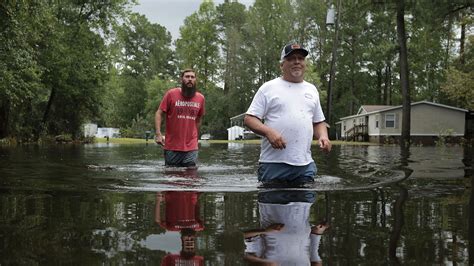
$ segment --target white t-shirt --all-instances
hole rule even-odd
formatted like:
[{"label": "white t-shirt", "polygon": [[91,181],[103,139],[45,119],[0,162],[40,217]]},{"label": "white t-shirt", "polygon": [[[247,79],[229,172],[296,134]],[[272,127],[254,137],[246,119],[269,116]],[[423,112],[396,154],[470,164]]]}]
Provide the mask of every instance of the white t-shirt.
[{"label": "white t-shirt", "polygon": [[313,123],[323,122],[325,119],[320,103],[319,94],[315,86],[305,81],[298,83],[287,82],[280,77],[267,82],[262,85],[257,92],[247,112],[247,114],[263,119],[266,125],[280,132],[286,142],[286,148],[281,150],[272,148],[268,140],[264,138],[261,145],[260,162],[270,163],[286,163],[291,165],[300,166],[306,165],[314,161],[311,156],[311,144],[313,137]]},{"label": "white t-shirt", "polygon": [[318,252],[321,236],[317,235],[311,234],[311,227],[309,223],[309,214],[312,203],[300,202],[293,202],[286,204],[259,203],[260,221],[262,228],[267,228],[270,224],[281,223],[285,225],[281,231],[268,233],[245,240],[246,248],[246,253],[253,253],[258,257],[271,261],[278,262],[278,265],[310,265],[310,262],[319,262],[321,259]]}]

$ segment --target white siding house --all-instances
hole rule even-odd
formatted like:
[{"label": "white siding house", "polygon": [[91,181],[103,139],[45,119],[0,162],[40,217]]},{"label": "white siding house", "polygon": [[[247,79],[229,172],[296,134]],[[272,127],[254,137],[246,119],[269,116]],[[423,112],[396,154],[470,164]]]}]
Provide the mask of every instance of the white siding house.
[{"label": "white siding house", "polygon": [[[351,140],[367,140],[373,142],[383,143],[388,142],[396,142],[401,135],[402,119],[402,106],[395,106],[365,105],[360,107],[358,113],[350,116],[342,117],[337,124],[340,125],[340,135],[342,139]],[[426,101],[411,103],[411,119],[410,128],[411,137],[413,142],[431,143],[441,136],[447,136],[455,138],[463,137],[465,133],[466,116],[467,110],[455,107]]]}]

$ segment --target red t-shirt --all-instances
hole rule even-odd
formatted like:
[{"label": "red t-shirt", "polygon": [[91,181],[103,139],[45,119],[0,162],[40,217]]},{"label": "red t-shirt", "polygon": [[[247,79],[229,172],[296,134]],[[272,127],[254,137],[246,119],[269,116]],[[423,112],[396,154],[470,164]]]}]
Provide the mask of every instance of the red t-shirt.
[{"label": "red t-shirt", "polygon": [[181,88],[173,88],[166,92],[161,103],[159,108],[166,113],[166,129],[164,150],[183,151],[190,151],[198,149],[198,132],[196,123],[196,119],[204,115],[205,113],[205,99],[203,95],[198,92],[191,98],[185,98],[181,93]]},{"label": "red t-shirt", "polygon": [[162,227],[170,231],[180,231],[186,228],[192,229],[195,231],[202,231],[204,227],[203,223],[199,217],[199,209],[198,200],[199,192],[183,191],[168,191],[165,195],[165,221],[161,221],[160,224]]},{"label": "red t-shirt", "polygon": [[187,266],[200,266],[204,265],[204,257],[200,256],[195,256],[190,259],[186,260],[182,258],[179,254],[167,254],[163,259],[161,263],[162,266],[182,266],[180,265]]}]

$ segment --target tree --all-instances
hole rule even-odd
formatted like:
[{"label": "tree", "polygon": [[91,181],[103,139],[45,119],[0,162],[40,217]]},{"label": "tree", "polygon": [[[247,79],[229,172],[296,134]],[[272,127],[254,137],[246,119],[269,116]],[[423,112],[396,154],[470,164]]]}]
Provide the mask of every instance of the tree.
[{"label": "tree", "polygon": [[171,48],[171,35],[162,25],[150,23],[145,16],[135,13],[131,13],[130,18],[117,28],[117,37],[112,47],[117,53],[117,61],[119,68],[117,73],[119,77],[118,81],[120,89],[116,92],[118,95],[114,100],[114,105],[119,106],[108,122],[115,122],[114,126],[126,127],[132,125],[132,122],[147,116],[146,103],[150,96],[149,92],[146,88],[146,84],[157,77],[162,79],[176,76],[177,74],[174,65],[174,60]]},{"label": "tree", "polygon": [[[36,59],[38,54],[35,48],[35,43],[41,38],[34,25],[41,25],[41,20],[44,18],[46,6],[39,4],[31,4],[9,1],[0,4],[0,138],[22,134],[28,138],[34,125],[29,124],[37,114],[34,109],[41,89],[40,78],[42,70]],[[28,128],[27,132],[24,131]]]},{"label": "tree", "polygon": [[184,24],[180,29],[181,38],[176,41],[176,52],[180,69],[188,68],[192,68],[196,70],[198,75],[200,89],[205,91],[212,87],[211,83],[217,83],[217,76],[220,65],[220,61],[218,41],[217,20],[217,15],[215,7],[212,0],[204,0],[200,6],[198,11],[185,19]]},{"label": "tree", "polygon": [[[111,2],[81,1],[64,1],[51,3],[18,1],[10,1],[1,4],[2,24],[1,38],[8,38],[7,42],[2,42],[1,48],[5,57],[1,69],[7,81],[2,83],[2,92],[6,97],[1,99],[1,116],[5,119],[0,127],[2,130],[1,137],[10,135],[24,139],[38,138],[40,134],[49,134],[53,135],[67,133],[76,136],[80,135],[82,122],[98,115],[98,106],[100,99],[102,85],[106,78],[107,53],[105,48],[103,36],[107,35],[109,27],[113,24],[118,15],[123,14],[127,0],[118,0]],[[17,91],[12,93],[12,87]]]},{"label": "tree", "polygon": [[[456,64],[447,70],[446,77],[446,82],[441,87],[442,92],[446,94],[449,99],[454,102],[456,106],[470,110],[474,110],[474,51],[473,47],[474,43],[474,36],[471,35],[467,44],[466,49],[462,57],[460,56],[456,60]],[[460,62],[463,57],[464,63]]]},{"label": "tree", "polygon": [[[44,110],[41,123],[41,134],[59,134],[68,133],[76,137],[80,136],[82,123],[87,120],[98,116],[100,98],[103,93],[103,85],[107,77],[106,71],[108,59],[104,40],[98,30],[111,24],[115,17],[115,12],[120,12],[126,3],[122,1],[107,3],[84,2],[80,3],[65,1],[54,5],[50,6],[53,15],[44,29],[42,39],[38,46],[40,51],[39,62],[46,70],[42,76],[42,82],[49,91],[49,95]],[[48,27],[53,27],[53,32]]]},{"label": "tree", "polygon": [[284,45],[296,40],[297,31],[294,31],[294,19],[293,21],[294,10],[290,1],[284,0],[271,1],[257,0],[249,11],[249,17],[246,30],[248,33],[248,51],[255,59],[252,61],[254,70],[257,75],[254,82],[258,88],[263,83],[280,75],[279,62],[279,56]]},{"label": "tree", "polygon": [[405,22],[404,18],[405,14],[405,5],[404,0],[397,0],[397,14],[396,18],[397,24],[397,32],[399,48],[400,79],[402,95],[403,97],[402,131],[401,133],[400,146],[403,148],[408,148],[410,145],[410,137],[411,105],[410,90],[409,77],[408,54],[406,42]]}]

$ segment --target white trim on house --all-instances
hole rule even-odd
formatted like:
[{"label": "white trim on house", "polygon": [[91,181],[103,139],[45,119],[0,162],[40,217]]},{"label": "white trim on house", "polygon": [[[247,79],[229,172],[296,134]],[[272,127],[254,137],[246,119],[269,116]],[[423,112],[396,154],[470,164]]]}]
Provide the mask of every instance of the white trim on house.
[{"label": "white trim on house", "polygon": [[[464,134],[456,133],[444,135],[443,134],[439,134],[421,133],[412,133],[409,135],[414,136],[441,136],[464,136]],[[385,134],[367,134],[370,136],[401,136],[401,133],[387,133]]]}]

